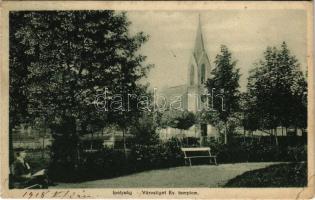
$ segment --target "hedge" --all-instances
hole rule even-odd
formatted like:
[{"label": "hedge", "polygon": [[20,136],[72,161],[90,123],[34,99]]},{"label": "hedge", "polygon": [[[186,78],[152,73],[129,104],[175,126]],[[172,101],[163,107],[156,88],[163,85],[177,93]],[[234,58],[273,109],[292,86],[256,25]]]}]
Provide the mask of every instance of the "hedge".
[{"label": "hedge", "polygon": [[[72,182],[115,177],[147,170],[166,168],[184,165],[183,155],[175,140],[173,139],[168,142],[148,145],[135,144],[131,148],[126,156],[123,150],[116,150],[108,148],[105,148],[97,152],[89,153],[82,153],[77,164],[75,169],[71,170],[65,170],[63,165],[54,165],[54,168],[50,168],[50,174],[52,179],[57,181]],[[218,163],[256,162],[265,162],[288,161],[296,162],[297,161],[306,161],[307,155],[306,145],[288,146],[277,146],[259,142],[241,142],[231,143],[227,145],[212,142],[207,146],[211,147],[212,151],[217,157]],[[208,162],[203,163],[208,164]]]}]

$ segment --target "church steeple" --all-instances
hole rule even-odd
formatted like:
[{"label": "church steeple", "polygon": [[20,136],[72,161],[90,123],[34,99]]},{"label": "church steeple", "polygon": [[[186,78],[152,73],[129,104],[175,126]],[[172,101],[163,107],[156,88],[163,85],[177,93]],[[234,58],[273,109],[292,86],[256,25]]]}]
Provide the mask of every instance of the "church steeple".
[{"label": "church steeple", "polygon": [[193,52],[196,59],[198,60],[204,50],[204,44],[202,31],[201,22],[201,18],[199,13],[198,18],[198,25],[196,37],[195,43],[194,52]]},{"label": "church steeple", "polygon": [[193,52],[193,56],[192,54],[193,59],[190,61],[189,76],[188,80],[190,85],[201,86],[203,86],[208,78],[211,68],[209,59],[205,49],[204,41],[204,37],[202,31],[202,26],[201,17],[199,13],[198,18],[198,24],[195,41]]},{"label": "church steeple", "polygon": [[[210,74],[211,68],[210,61],[206,52],[204,44],[204,39],[202,31],[201,17],[199,13],[198,20],[198,25],[197,30],[194,47],[189,64],[188,73],[188,78],[187,87],[188,85],[187,94],[194,94],[200,97],[204,93],[205,89],[205,84]],[[187,98],[187,107],[189,111],[196,112],[199,110],[200,106],[202,107],[206,103],[201,101],[201,97],[196,99],[194,95]]]}]

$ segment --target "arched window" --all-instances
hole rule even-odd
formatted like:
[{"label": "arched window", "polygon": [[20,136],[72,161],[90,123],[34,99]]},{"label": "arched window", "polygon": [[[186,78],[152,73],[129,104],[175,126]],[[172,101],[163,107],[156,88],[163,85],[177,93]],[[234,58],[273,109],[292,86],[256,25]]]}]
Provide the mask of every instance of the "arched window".
[{"label": "arched window", "polygon": [[190,85],[194,85],[194,65],[191,65],[190,72]]},{"label": "arched window", "polygon": [[205,82],[205,72],[206,74],[205,70],[205,66],[203,63],[201,66],[201,84],[204,84]]}]

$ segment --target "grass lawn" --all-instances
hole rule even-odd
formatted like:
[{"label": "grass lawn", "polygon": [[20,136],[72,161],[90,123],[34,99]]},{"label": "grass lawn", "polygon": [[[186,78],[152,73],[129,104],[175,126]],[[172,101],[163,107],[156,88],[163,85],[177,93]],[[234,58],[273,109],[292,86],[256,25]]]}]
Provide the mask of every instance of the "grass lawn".
[{"label": "grass lawn", "polygon": [[244,173],[244,172],[263,168],[267,167],[273,164],[280,164],[278,163],[264,163],[247,163],[225,164],[219,164],[218,166],[212,165],[201,165],[189,167],[189,166],[176,167],[167,169],[155,170],[148,171],[125,176],[115,178],[98,180],[94,181],[90,181],[78,183],[60,183],[54,188],[126,188],[149,187],[160,187],[164,188],[173,187],[221,187],[225,185],[227,181],[235,177]]},{"label": "grass lawn", "polygon": [[286,163],[284,164],[273,165],[263,169],[259,169],[252,171],[247,172],[232,179],[223,187],[303,187],[307,185],[307,163]]}]

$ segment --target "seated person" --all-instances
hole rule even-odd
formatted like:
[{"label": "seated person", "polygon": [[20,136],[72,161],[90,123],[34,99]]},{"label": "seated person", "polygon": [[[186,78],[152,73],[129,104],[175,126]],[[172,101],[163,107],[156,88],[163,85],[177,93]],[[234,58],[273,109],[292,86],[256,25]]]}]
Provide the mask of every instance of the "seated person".
[{"label": "seated person", "polygon": [[42,187],[47,187],[48,183],[48,178],[46,174],[46,170],[41,170],[33,174],[32,173],[31,168],[27,161],[25,159],[27,155],[26,151],[25,150],[20,148],[16,150],[16,159],[13,163],[12,168],[13,181],[17,183],[19,183],[25,187],[33,185],[38,184]]}]

